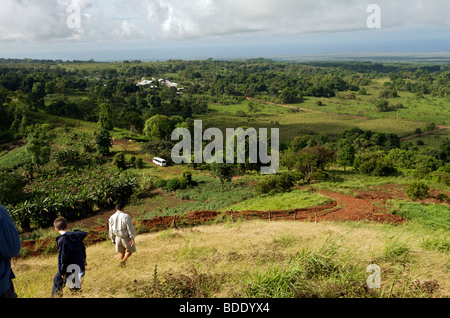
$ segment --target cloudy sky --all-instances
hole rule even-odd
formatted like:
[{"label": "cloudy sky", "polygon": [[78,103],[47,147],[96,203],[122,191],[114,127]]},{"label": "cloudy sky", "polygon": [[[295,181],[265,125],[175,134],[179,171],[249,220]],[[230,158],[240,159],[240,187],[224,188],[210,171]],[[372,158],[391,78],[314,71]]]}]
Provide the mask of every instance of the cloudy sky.
[{"label": "cloudy sky", "polygon": [[[450,52],[450,0],[445,0],[0,0],[0,57],[67,59],[154,59],[177,58],[241,57],[356,53],[409,52]],[[380,13],[367,9],[372,4],[377,4]],[[375,25],[381,28],[369,28]]]}]

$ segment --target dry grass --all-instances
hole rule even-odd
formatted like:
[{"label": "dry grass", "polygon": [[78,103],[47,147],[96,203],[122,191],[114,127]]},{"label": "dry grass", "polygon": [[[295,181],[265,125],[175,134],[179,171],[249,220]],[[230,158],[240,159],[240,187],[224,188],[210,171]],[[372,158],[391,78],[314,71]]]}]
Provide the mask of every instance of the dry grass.
[{"label": "dry grass", "polygon": [[[257,275],[264,275],[277,266],[281,266],[303,251],[316,251],[321,246],[327,245],[332,239],[339,247],[332,261],[342,269],[357,268],[357,276],[365,279],[370,275],[365,273],[367,266],[375,262],[382,268],[382,288],[375,296],[387,297],[392,295],[407,296],[408,284],[417,280],[422,283],[437,280],[441,289],[435,296],[441,297],[450,294],[448,253],[424,250],[421,246],[421,238],[427,235],[425,230],[411,230],[406,226],[399,226],[359,223],[320,223],[316,224],[296,222],[238,221],[189,229],[173,230],[138,236],[137,241],[138,251],[129,261],[125,268],[120,268],[112,243],[106,242],[88,248],[88,267],[81,297],[100,298],[159,297],[163,296],[234,297],[245,297],[245,285]],[[15,285],[20,298],[50,298],[53,276],[56,272],[56,256],[16,260],[13,268],[16,275]],[[409,257],[401,262],[384,259],[387,240],[393,236],[399,242],[407,241]],[[328,278],[324,278],[319,286],[330,289]],[[72,296],[66,291],[66,297]]]}]

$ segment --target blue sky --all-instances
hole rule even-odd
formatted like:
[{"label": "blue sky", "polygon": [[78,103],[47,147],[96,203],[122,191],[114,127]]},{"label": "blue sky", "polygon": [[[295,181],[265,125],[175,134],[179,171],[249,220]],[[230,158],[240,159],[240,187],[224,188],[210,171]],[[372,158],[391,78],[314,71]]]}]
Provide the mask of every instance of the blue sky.
[{"label": "blue sky", "polygon": [[[302,55],[359,53],[363,54],[425,52],[450,52],[450,2],[446,0],[313,0],[112,0],[41,0],[37,1],[15,0],[1,0],[0,5],[0,57],[11,58],[43,58],[68,60],[79,59],[112,60],[133,59],[200,58],[261,57]],[[366,10],[370,4],[377,4],[380,9],[381,28],[371,29],[367,26],[367,20],[373,13]]]}]

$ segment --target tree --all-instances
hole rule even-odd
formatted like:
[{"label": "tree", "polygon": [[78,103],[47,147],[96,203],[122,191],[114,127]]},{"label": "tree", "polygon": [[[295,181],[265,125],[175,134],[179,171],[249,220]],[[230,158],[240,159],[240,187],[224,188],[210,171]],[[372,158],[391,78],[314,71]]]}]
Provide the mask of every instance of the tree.
[{"label": "tree", "polygon": [[46,164],[50,161],[51,152],[51,148],[50,141],[51,137],[49,133],[48,133],[50,128],[48,124],[44,124],[40,126],[36,125],[27,136],[27,142],[26,151],[29,156],[31,161],[27,169],[31,178],[33,178],[33,175],[35,168],[40,167]]},{"label": "tree", "polygon": [[316,155],[315,155],[311,153],[300,153],[302,152],[298,153],[295,159],[294,170],[300,172],[304,177],[307,183],[308,183],[312,180],[314,173],[318,172],[319,166],[319,160]]},{"label": "tree", "polygon": [[144,132],[151,140],[161,139],[165,140],[169,140],[171,137],[171,127],[168,116],[162,115],[156,115],[152,117],[145,123]]},{"label": "tree", "polygon": [[381,151],[377,152],[360,153],[356,155],[354,163],[354,168],[359,170],[363,174],[377,176],[388,176],[393,175],[397,173],[397,169],[394,167],[393,163],[388,160],[386,155]]},{"label": "tree", "polygon": [[99,119],[97,124],[99,129],[104,129],[108,131],[112,131],[114,127],[112,121],[112,113],[111,109],[109,105],[103,102],[100,106]]},{"label": "tree", "polygon": [[104,128],[100,128],[95,137],[95,143],[97,147],[97,151],[100,155],[107,156],[110,154],[110,147],[112,146],[111,142],[111,138],[110,134],[108,130]]},{"label": "tree", "polygon": [[353,165],[355,158],[356,153],[353,145],[349,143],[343,142],[339,144],[339,151],[337,157],[337,163],[342,166],[344,167],[344,171],[345,171],[347,166],[353,166]]},{"label": "tree", "polygon": [[386,112],[390,110],[389,103],[387,100],[383,99],[375,103],[375,107],[381,112]]},{"label": "tree", "polygon": [[279,97],[282,103],[287,104],[299,103],[303,102],[303,97],[301,93],[294,89],[290,87],[286,87],[281,93]]},{"label": "tree", "polygon": [[213,163],[211,167],[213,174],[216,178],[219,178],[222,185],[223,186],[225,182],[230,181],[231,181],[232,178],[234,174],[235,166],[231,164],[221,163]]}]

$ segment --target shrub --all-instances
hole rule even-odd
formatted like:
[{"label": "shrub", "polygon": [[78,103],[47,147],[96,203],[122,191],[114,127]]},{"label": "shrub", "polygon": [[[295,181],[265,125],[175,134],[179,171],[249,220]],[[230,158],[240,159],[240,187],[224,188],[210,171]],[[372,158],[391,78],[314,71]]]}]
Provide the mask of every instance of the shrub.
[{"label": "shrub", "polygon": [[159,180],[158,180],[156,184],[156,187],[159,188],[165,188],[167,184],[167,180],[163,179]]},{"label": "shrub", "polygon": [[0,169],[0,203],[4,205],[14,204],[20,201],[23,196],[23,185],[21,177],[18,173],[12,172],[2,172]]},{"label": "shrub", "polygon": [[125,157],[123,153],[118,153],[115,158],[114,161],[115,166],[120,169],[123,170],[125,170],[127,167],[127,165]]},{"label": "shrub", "polygon": [[286,192],[293,186],[293,182],[294,178],[289,174],[281,174],[279,175],[274,175],[266,177],[257,184],[256,188],[256,192],[260,194],[270,194]]},{"label": "shrub", "polygon": [[135,163],[135,167],[138,169],[143,169],[144,165],[143,159],[141,158],[137,158],[137,159]]},{"label": "shrub", "polygon": [[362,153],[357,155],[354,162],[354,168],[359,170],[363,174],[377,176],[386,176],[395,175],[397,172],[397,170],[390,161],[387,160],[385,155],[379,152],[375,153]]},{"label": "shrub", "polygon": [[190,185],[192,184],[192,172],[187,170],[186,170],[182,172],[182,179],[185,180],[186,180],[187,184]]},{"label": "shrub", "polygon": [[178,178],[174,178],[167,181],[166,187],[168,191],[175,191],[179,189],[180,187],[180,180]]},{"label": "shrub", "polygon": [[430,190],[429,186],[424,183],[420,181],[417,181],[412,183],[407,187],[406,192],[407,196],[412,200],[416,200],[418,199],[422,200],[429,197],[430,195]]},{"label": "shrub", "polygon": [[444,203],[445,202],[450,204],[450,196],[444,193],[441,193],[436,196],[436,199],[442,203]]},{"label": "shrub", "polygon": [[72,149],[64,149],[62,150],[58,150],[53,153],[53,159],[57,165],[61,166],[62,167],[73,167],[82,166],[84,162],[82,155],[78,152]]}]

